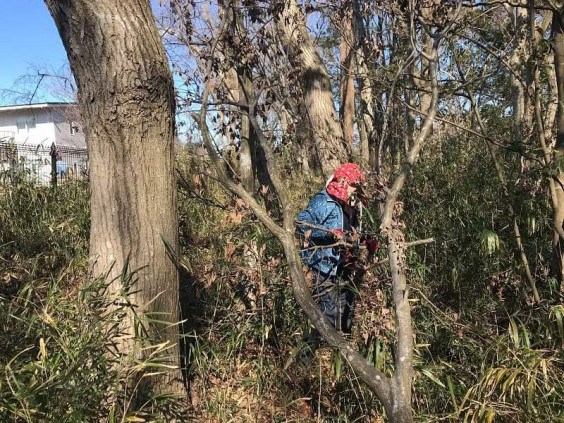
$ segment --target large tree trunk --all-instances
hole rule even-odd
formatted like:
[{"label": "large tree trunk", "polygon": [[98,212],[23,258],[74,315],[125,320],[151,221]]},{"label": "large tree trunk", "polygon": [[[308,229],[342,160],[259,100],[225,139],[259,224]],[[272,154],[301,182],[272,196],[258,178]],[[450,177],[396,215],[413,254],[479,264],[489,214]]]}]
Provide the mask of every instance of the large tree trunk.
[{"label": "large tree trunk", "polygon": [[299,161],[303,171],[309,175],[313,170],[318,171],[320,168],[321,163],[316,158],[315,153],[314,136],[312,128],[307,117],[307,108],[304,102],[298,99],[297,109],[298,111],[297,119],[295,124],[296,130],[296,139],[300,141],[299,148]]},{"label": "large tree trunk", "polygon": [[339,114],[341,121],[344,141],[352,151],[354,132],[355,106],[355,88],[354,83],[356,59],[355,54],[355,44],[352,21],[352,10],[350,2],[346,1],[343,6],[343,16],[341,20],[340,66],[340,103]]},{"label": "large tree trunk", "polygon": [[[78,88],[78,96],[85,125],[89,148],[91,192],[91,223],[90,252],[94,277],[106,275],[111,284],[110,291],[116,293],[127,289],[127,278],[121,275],[125,270],[132,275],[129,299],[133,305],[123,326],[128,338],[119,345],[120,352],[144,357],[140,343],[134,339],[134,324],[141,320],[152,339],[169,342],[170,347],[165,353],[169,364],[179,364],[177,326],[150,324],[146,318],[152,313],[163,313],[154,317],[174,324],[178,319],[178,278],[176,265],[168,255],[164,240],[176,254],[178,239],[177,201],[174,168],[174,99],[173,84],[164,49],[155,25],[149,2],[145,0],[95,0],[45,0],[63,41]],[[156,391],[178,391],[182,389],[180,369],[150,380]]]},{"label": "large tree trunk", "polygon": [[[256,156],[255,145],[248,115],[248,110],[242,108],[241,113],[240,142],[239,151],[239,167],[241,180],[246,190],[250,192],[255,192],[255,170]],[[239,99],[243,99],[247,96],[245,93],[252,89],[252,84],[247,71],[239,67],[238,71],[239,89]]]},{"label": "large tree trunk", "polygon": [[343,162],[349,160],[350,152],[343,138],[343,133],[337,117],[328,72],[317,51],[305,24],[305,18],[295,0],[289,0],[276,20],[279,34],[293,66],[299,69],[305,101],[320,163],[324,174],[328,177]]},{"label": "large tree trunk", "polygon": [[[246,190],[250,192],[255,192],[255,172],[256,154],[252,137],[252,132],[250,127],[247,109],[241,107],[240,112],[239,147],[238,156],[238,168],[241,181]],[[236,73],[234,72],[234,80],[229,88],[233,101],[248,103],[247,95],[252,88],[251,73],[247,66],[241,64],[237,64],[238,60],[235,56],[236,52],[232,50],[230,59],[236,67]],[[237,43],[242,43],[241,38],[246,36],[246,29],[243,24],[243,20],[239,10],[240,4],[238,0],[233,6],[231,32],[230,37]],[[227,5],[220,5],[221,10]],[[228,51],[228,46],[225,46],[225,50]],[[232,135],[235,136],[235,130]]]},{"label": "large tree trunk", "polygon": [[355,0],[353,4],[353,22],[355,41],[358,46],[356,54],[357,77],[359,104],[359,117],[360,153],[363,162],[373,168],[375,165],[375,141],[377,137],[374,110],[374,96],[370,74],[371,69],[368,65],[369,62],[375,65],[377,59],[371,50],[367,38],[366,29],[364,24],[360,0]]},{"label": "large tree trunk", "polygon": [[553,190],[554,222],[555,233],[554,244],[557,251],[559,274],[560,281],[564,281],[564,254],[562,254],[562,247],[564,240],[564,232],[563,228],[564,220],[564,133],[564,26],[563,22],[564,18],[564,10],[553,13],[554,55],[558,96],[557,123],[557,136],[554,154],[554,158],[558,166],[558,171]]},{"label": "large tree trunk", "polygon": [[506,6],[507,10],[512,21],[515,32],[514,37],[512,54],[509,61],[512,68],[512,72],[510,77],[512,98],[513,114],[513,134],[515,146],[522,144],[525,122],[526,111],[525,90],[523,84],[523,80],[527,51],[526,47],[529,34],[527,30],[528,29],[527,20],[527,9],[520,7],[512,7]]}]

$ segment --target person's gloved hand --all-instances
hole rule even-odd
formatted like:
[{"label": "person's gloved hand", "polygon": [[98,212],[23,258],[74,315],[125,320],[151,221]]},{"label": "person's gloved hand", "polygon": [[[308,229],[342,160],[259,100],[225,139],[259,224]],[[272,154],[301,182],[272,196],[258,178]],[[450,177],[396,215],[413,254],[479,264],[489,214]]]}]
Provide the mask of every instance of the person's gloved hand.
[{"label": "person's gloved hand", "polygon": [[367,250],[371,253],[373,253],[377,251],[379,247],[379,244],[377,240],[376,239],[368,238],[363,240],[363,244],[365,244],[367,248]]},{"label": "person's gloved hand", "polygon": [[340,229],[333,229],[331,232],[335,237],[338,242],[344,242],[349,244],[353,244],[354,240],[352,236],[348,233],[347,233]]},{"label": "person's gloved hand", "polygon": [[331,231],[333,235],[334,235],[338,242],[344,240],[345,236],[344,232],[340,229],[334,229]]}]

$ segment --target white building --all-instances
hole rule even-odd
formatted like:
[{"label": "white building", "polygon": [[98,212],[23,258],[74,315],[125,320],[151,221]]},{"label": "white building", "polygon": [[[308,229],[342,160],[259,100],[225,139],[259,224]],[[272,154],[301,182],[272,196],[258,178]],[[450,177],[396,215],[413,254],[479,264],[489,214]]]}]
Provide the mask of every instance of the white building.
[{"label": "white building", "polygon": [[37,104],[6,106],[0,106],[0,171],[6,172],[11,171],[16,167],[20,170],[24,170],[33,178],[42,183],[50,180],[52,170],[51,149],[54,144],[57,148],[57,158],[56,165],[58,176],[78,175],[85,170],[87,163],[86,145],[83,131],[79,123],[72,119],[77,119],[76,104],[72,103],[41,103]]},{"label": "white building", "polygon": [[28,105],[0,106],[0,139],[12,139],[16,145],[41,146],[48,148],[54,143],[58,146],[85,149],[86,145],[84,135],[78,123],[70,120],[69,116],[76,116],[76,103],[41,103]]}]

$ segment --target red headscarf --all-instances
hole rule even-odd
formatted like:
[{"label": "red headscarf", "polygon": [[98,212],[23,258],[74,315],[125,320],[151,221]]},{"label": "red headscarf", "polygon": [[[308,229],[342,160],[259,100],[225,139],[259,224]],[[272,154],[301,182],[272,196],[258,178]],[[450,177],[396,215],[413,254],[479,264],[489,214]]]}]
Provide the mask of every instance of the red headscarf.
[{"label": "red headscarf", "polygon": [[326,185],[327,192],[331,195],[346,203],[349,201],[349,197],[346,186],[343,186],[340,182],[341,178],[347,181],[349,185],[353,185],[365,182],[365,177],[359,166],[353,163],[345,163],[340,166],[329,179]]}]

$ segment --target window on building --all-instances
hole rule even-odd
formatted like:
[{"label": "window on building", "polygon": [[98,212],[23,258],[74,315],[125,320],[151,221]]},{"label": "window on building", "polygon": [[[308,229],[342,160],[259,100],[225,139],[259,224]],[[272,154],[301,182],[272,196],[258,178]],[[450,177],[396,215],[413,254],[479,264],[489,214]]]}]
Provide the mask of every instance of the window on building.
[{"label": "window on building", "polygon": [[20,133],[26,133],[27,131],[27,127],[26,122],[25,120],[21,120],[16,122],[18,135]]},{"label": "window on building", "polygon": [[77,134],[80,130],[79,125],[75,122],[72,121],[69,123],[70,127],[70,134],[73,135]]},{"label": "window on building", "polygon": [[19,134],[24,133],[28,133],[29,131],[30,130],[35,128],[36,127],[35,118],[31,118],[24,120],[20,120],[16,122],[18,135]]}]

